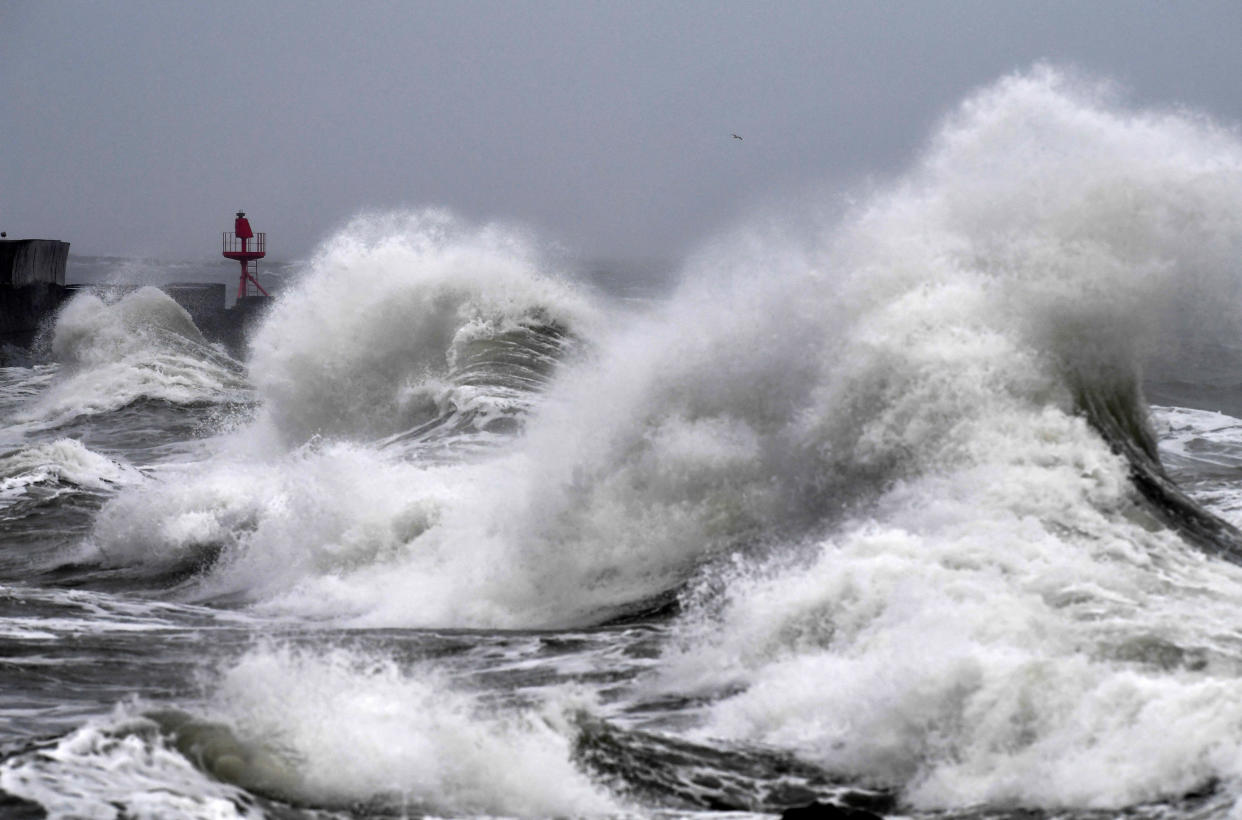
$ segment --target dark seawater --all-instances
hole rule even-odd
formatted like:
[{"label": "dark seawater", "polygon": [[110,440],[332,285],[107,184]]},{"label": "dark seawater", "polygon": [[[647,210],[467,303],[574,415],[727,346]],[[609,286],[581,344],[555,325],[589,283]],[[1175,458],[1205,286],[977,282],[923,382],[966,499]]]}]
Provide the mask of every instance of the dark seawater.
[{"label": "dark seawater", "polygon": [[904,177],[816,229],[739,228],[686,261],[671,292],[596,289],[556,270],[524,234],[431,210],[358,219],[297,267],[239,362],[204,340],[183,310],[157,290],[74,297],[30,351],[6,351],[0,398],[0,816],[73,818],[652,817],[773,815],[818,801],[860,814],[970,818],[1227,817],[1242,803],[1242,348],[1242,147],[1235,134],[1189,115],[1132,111],[1044,69],[1003,80],[963,103]]}]

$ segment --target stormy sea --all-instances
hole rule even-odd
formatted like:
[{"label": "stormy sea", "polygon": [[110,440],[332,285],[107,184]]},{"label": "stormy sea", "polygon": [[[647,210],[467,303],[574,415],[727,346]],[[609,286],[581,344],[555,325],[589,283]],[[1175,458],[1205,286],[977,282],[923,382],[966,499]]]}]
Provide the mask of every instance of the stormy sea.
[{"label": "stormy sea", "polygon": [[1206,818],[1242,815],[1242,429],[1242,136],[1196,112],[1129,106],[1107,87],[1041,67],[976,91],[938,124],[905,170],[855,186],[823,207],[774,209],[700,244],[661,291],[638,296],[575,276],[529,230],[473,223],[436,208],[357,217],[295,269],[238,358],[204,338],[184,310],[156,288],[75,295],[27,350],[7,349],[0,387],[0,816],[81,818],[630,817]]}]

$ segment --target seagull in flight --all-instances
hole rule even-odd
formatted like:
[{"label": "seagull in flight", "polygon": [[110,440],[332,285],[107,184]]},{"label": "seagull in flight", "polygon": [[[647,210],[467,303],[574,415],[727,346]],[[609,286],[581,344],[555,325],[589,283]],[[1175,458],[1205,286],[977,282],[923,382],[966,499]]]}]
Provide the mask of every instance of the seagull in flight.
[{"label": "seagull in flight", "polygon": [[731,136],[735,139],[739,140],[743,140],[743,138],[737,134],[732,132]]}]

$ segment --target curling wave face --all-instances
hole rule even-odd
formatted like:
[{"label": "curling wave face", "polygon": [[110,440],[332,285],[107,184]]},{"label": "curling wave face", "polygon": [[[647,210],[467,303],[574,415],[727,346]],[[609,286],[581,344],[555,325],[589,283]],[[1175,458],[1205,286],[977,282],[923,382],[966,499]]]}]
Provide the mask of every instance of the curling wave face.
[{"label": "curling wave face", "polygon": [[588,301],[564,283],[542,271],[536,249],[521,234],[496,227],[473,228],[438,210],[358,218],[321,248],[302,282],[280,300],[252,343],[250,370],[276,432],[295,445],[313,436],[369,441],[391,436],[424,437],[427,426],[448,425],[458,433],[500,427],[526,409],[531,389],[539,387],[562,352],[566,332],[587,333],[593,310]]}]

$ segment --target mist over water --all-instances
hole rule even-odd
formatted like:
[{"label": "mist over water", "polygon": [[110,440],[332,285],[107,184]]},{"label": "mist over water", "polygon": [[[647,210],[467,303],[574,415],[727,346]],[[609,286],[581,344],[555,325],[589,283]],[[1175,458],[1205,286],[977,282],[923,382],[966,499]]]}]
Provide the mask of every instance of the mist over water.
[{"label": "mist over water", "polygon": [[[1156,804],[1174,815],[1230,810],[1242,790],[1242,646],[1236,633],[1242,574],[1226,543],[1205,546],[1154,492],[1153,443],[1176,455],[1174,478],[1230,519],[1242,464],[1228,428],[1190,411],[1165,410],[1152,427],[1143,380],[1180,378],[1190,392],[1240,326],[1236,303],[1242,244],[1242,143],[1235,132],[1188,112],[1128,110],[1107,86],[1041,66],[974,93],[945,119],[909,171],[826,222],[740,225],[687,260],[674,293],[637,309],[575,283],[531,235],[501,226],[474,226],[438,209],[360,217],[324,244],[253,335],[245,370],[208,346],[172,300],[149,288],[111,304],[80,295],[60,314],[50,348],[55,364],[12,376],[16,448],[0,458],[0,502],[34,517],[27,495],[94,494],[71,538],[41,542],[47,567],[71,564],[75,585],[125,596],[124,583],[180,613],[147,628],[194,636],[203,613],[231,613],[276,639],[238,638],[202,663],[193,694],[143,697],[55,739],[55,754],[16,753],[0,765],[0,788],[39,801],[128,755],[146,756],[142,777],[218,806],[316,806],[335,812],[590,816],[718,808],[773,811],[829,794],[828,785],[879,791],[904,813],[1024,808],[1082,813]],[[104,434],[98,452],[65,431],[87,422],[102,430],[138,407],[168,446],[152,452]],[[183,418],[208,408],[209,425],[186,433]],[[83,785],[74,812],[106,798]]]}]

